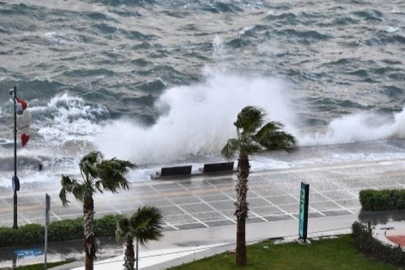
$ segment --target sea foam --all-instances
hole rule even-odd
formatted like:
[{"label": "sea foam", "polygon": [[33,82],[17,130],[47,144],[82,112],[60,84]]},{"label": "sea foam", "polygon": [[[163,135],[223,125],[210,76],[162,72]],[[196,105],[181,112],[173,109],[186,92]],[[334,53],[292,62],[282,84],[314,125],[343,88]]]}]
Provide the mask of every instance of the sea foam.
[{"label": "sea foam", "polygon": [[244,106],[251,105],[261,107],[268,113],[268,120],[279,121],[286,125],[286,129],[291,131],[295,116],[286,97],[288,86],[280,80],[255,77],[248,77],[220,72],[216,70],[208,70],[205,75],[205,82],[190,86],[173,87],[165,92],[154,106],[161,115],[156,124],[151,127],[145,127],[135,121],[127,119],[112,122],[104,127],[96,138],[94,142],[98,149],[108,156],[115,156],[133,161],[140,164],[155,163],[180,160],[187,157],[198,155],[218,154],[228,139],[237,136],[233,124],[237,115]]}]

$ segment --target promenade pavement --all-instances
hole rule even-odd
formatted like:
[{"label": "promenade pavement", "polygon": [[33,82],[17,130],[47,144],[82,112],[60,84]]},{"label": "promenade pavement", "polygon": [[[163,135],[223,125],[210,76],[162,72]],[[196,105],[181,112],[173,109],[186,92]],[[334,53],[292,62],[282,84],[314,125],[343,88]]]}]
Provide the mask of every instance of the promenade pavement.
[{"label": "promenade pavement", "polygon": [[[405,160],[394,160],[339,164],[253,172],[250,177],[248,199],[250,209],[247,230],[248,241],[252,242],[274,237],[297,237],[300,187],[300,181],[310,184],[309,231],[311,235],[348,232],[351,224],[356,220],[370,218],[362,215],[358,198],[359,191],[363,189],[403,189],[405,185]],[[149,251],[157,251],[152,257],[156,258],[159,254],[183,252],[178,248],[188,249],[201,247],[199,254],[206,255],[211,253],[234,248],[235,230],[234,206],[235,194],[234,190],[236,175],[220,175],[210,176],[202,175],[196,177],[165,181],[149,181],[133,183],[130,190],[111,195],[107,193],[95,196],[96,217],[108,214],[132,214],[139,206],[146,205],[159,207],[163,212],[165,224],[165,237],[157,243],[151,243]],[[19,192],[18,225],[29,223],[44,223],[44,195],[46,191],[51,197],[51,220],[60,220],[81,216],[81,205],[73,199],[69,207],[62,207],[56,191],[35,190],[28,192]],[[12,226],[12,197],[9,192],[0,190],[0,226]],[[166,261],[148,265],[149,269],[162,269],[172,264]],[[179,263],[188,258],[195,258],[196,252],[182,258],[177,257],[175,262]],[[119,248],[108,256],[113,257],[123,250]],[[391,218],[377,217],[382,220]],[[118,264],[123,265],[116,258]]]}]

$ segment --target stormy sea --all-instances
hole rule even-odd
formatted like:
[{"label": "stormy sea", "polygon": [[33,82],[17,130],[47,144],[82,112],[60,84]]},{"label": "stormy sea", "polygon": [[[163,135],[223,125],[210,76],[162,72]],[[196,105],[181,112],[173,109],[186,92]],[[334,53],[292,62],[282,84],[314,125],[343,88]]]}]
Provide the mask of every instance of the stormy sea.
[{"label": "stormy sea", "polygon": [[[405,158],[403,139],[405,135],[405,2],[401,0],[335,0],[327,1],[203,0],[0,0],[0,187],[10,188],[13,171],[13,101],[8,91],[16,85],[19,97],[28,101],[32,116],[30,140],[25,147],[18,146],[18,169],[22,187],[40,186],[57,188],[61,174],[78,174],[78,160],[90,151],[99,150],[108,158],[115,157],[132,161],[139,166],[129,176],[130,182],[150,180],[148,176],[161,166],[190,163],[197,166],[208,161],[222,161],[220,151],[227,139],[236,136],[233,124],[239,111],[248,104],[266,109],[268,120],[283,122],[285,130],[297,137],[299,150],[296,154],[268,153],[252,158],[252,170],[268,169],[353,161],[399,159]],[[38,164],[43,164],[43,171],[38,170]]]}]

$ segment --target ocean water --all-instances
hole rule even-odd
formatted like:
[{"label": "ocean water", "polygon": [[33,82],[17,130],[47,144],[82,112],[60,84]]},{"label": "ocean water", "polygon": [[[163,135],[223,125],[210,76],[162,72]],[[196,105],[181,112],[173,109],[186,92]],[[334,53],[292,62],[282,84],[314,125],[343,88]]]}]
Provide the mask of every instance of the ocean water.
[{"label": "ocean water", "polygon": [[[80,157],[92,150],[101,150],[107,158],[116,157],[133,161],[141,167],[130,175],[131,181],[147,180],[149,173],[159,166],[170,164],[192,163],[197,166],[203,162],[221,160],[219,153],[226,140],[235,135],[233,124],[238,112],[246,105],[260,106],[267,111],[269,120],[282,121],[286,130],[296,136],[301,148],[312,154],[287,159],[283,153],[259,156],[253,162],[253,168],[258,169],[355,160],[405,158],[401,148],[389,148],[405,137],[405,66],[405,1],[395,0],[283,1],[213,0],[66,0],[62,1],[0,0],[0,187],[11,187],[13,152],[13,107],[8,91],[16,84],[20,96],[28,101],[32,113],[31,140],[25,148],[18,150],[21,184],[40,183],[46,187],[59,181],[61,174],[77,174]],[[44,164],[44,171],[37,172],[38,163]]]}]

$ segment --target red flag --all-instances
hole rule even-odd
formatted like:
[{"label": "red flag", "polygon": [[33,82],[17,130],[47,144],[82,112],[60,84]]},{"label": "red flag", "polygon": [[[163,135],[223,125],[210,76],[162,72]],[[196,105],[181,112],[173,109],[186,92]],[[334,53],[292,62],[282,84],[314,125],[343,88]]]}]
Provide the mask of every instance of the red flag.
[{"label": "red flag", "polygon": [[22,112],[23,111],[28,107],[28,103],[24,100],[20,98],[17,97],[16,99],[19,104],[22,108]]},{"label": "red flag", "polygon": [[16,105],[20,107],[17,110],[19,115],[17,119],[17,128],[21,133],[21,142],[23,147],[26,145],[30,137],[30,135],[31,114],[29,110],[27,110],[28,104],[26,101],[20,98],[16,98],[17,103]]},{"label": "red flag", "polygon": [[27,143],[30,137],[29,135],[23,134],[21,136],[22,147],[24,147]]}]

